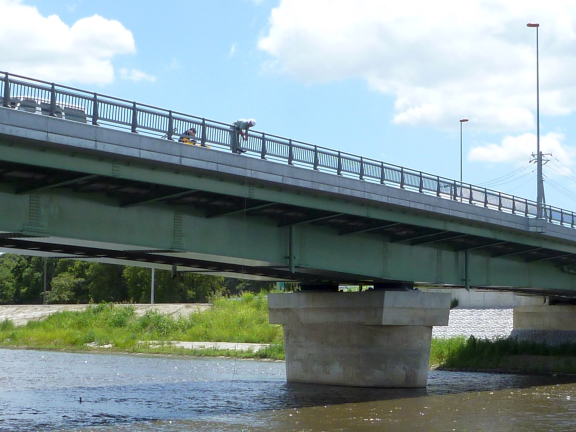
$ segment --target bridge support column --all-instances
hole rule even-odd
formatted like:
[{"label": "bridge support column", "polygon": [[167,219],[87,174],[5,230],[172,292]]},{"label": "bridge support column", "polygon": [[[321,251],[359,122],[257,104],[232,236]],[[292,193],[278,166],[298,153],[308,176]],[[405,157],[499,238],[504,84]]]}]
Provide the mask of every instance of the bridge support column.
[{"label": "bridge support column", "polygon": [[522,340],[527,340],[554,345],[565,343],[576,342],[576,305],[562,305],[518,306],[514,308],[513,315],[513,330],[511,336],[516,337]]},{"label": "bridge support column", "polygon": [[426,387],[433,325],[448,325],[451,294],[440,293],[424,293],[416,291],[380,291],[370,290],[363,292],[303,292],[280,294],[270,294],[268,298],[270,323],[284,324],[287,381],[294,382],[365,387]]}]

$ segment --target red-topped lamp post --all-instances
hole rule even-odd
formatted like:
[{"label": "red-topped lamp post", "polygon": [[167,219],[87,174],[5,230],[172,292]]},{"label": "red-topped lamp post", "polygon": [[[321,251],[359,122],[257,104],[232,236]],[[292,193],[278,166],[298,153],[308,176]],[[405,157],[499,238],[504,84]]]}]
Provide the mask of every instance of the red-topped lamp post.
[{"label": "red-topped lamp post", "polygon": [[542,219],[543,215],[544,189],[542,167],[542,154],[540,150],[540,133],[539,110],[539,58],[538,35],[539,23],[528,23],[526,27],[536,28],[536,70],[537,110],[537,152],[536,156],[537,170],[537,218]]}]

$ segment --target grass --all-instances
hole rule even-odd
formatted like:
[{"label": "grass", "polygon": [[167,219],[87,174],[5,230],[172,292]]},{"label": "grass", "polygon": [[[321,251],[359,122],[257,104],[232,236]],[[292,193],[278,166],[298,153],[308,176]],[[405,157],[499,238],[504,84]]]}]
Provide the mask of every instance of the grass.
[{"label": "grass", "polygon": [[[37,348],[42,349],[88,350],[88,344],[103,345],[112,345],[112,350],[131,352],[155,352],[173,354],[183,354],[280,359],[284,358],[282,326],[268,324],[267,296],[263,293],[259,294],[247,293],[234,299],[222,298],[216,299],[213,303],[213,307],[203,312],[176,318],[152,310],[139,317],[132,306],[120,307],[104,303],[90,306],[83,312],[60,312],[51,315],[43,321],[31,321],[24,326],[15,326],[9,319],[0,323],[0,346]],[[197,341],[267,343],[273,344],[268,348],[255,353],[220,350],[188,350],[164,344],[157,348],[152,348],[147,344],[141,344],[140,341]]]},{"label": "grass", "polygon": [[[11,320],[0,321],[0,346],[69,350],[87,350],[92,349],[88,344],[99,346],[110,345],[110,350],[134,353],[152,353],[250,358],[285,359],[282,326],[268,324],[267,294],[246,293],[239,297],[215,299],[211,308],[203,312],[176,318],[152,310],[139,317],[132,306],[121,307],[104,303],[90,306],[83,312],[58,312],[41,321],[30,321],[26,326],[15,326]],[[576,344],[552,346],[510,338],[491,341],[483,339],[456,337],[445,339],[432,339],[430,358],[430,367],[457,370],[509,370],[520,367],[520,371],[530,372],[531,364],[520,366],[509,361],[514,355],[560,357],[557,363],[564,373],[576,373]],[[191,350],[164,343],[170,341],[261,343],[271,344],[268,348],[255,352],[247,352],[232,350],[200,349]],[[152,347],[147,341],[158,341],[160,346]]]},{"label": "grass", "polygon": [[555,370],[558,366],[552,366],[552,372],[571,373],[576,373],[576,362],[571,360],[572,356],[576,361],[576,343],[557,345],[553,346],[529,341],[522,341],[515,338],[504,338],[495,340],[477,339],[472,336],[468,338],[460,337],[445,339],[433,339],[431,349],[430,363],[432,367],[456,370],[491,370],[498,371],[509,370],[525,372],[543,371],[547,368],[537,366],[534,362],[526,364],[515,363],[509,361],[512,356],[532,356],[553,358],[558,356],[567,360],[562,362],[561,370]]}]

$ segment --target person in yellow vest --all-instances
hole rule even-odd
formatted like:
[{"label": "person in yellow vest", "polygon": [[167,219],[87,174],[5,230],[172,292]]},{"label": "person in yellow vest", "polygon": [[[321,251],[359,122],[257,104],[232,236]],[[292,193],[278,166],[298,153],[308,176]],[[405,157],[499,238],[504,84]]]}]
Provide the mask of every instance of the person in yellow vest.
[{"label": "person in yellow vest", "polygon": [[179,142],[187,144],[194,145],[196,144],[196,138],[195,140],[196,133],[196,129],[194,128],[190,128],[180,136]]}]

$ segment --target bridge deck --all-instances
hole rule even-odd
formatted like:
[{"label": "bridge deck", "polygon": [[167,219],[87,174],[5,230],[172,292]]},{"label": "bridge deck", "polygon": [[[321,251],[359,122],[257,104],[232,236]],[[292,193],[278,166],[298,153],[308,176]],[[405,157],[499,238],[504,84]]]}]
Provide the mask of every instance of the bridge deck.
[{"label": "bridge deck", "polygon": [[[6,224],[0,230],[0,247],[50,253],[56,256],[91,257],[110,262],[136,262],[168,269],[175,264],[179,269],[221,274],[225,273],[278,280],[353,282],[371,283],[388,280],[395,272],[351,271],[331,264],[322,269],[313,267],[301,259],[293,264],[280,251],[273,259],[257,253],[250,260],[238,254],[222,255],[179,250],[177,242],[163,248],[126,242],[76,240],[42,232],[42,226],[34,222],[34,197],[49,194],[77,197],[127,210],[170,208],[174,213],[191,212],[209,221],[234,221],[240,226],[250,220],[267,227],[270,223],[283,233],[294,227],[311,226],[334,234],[341,244],[357,244],[344,239],[381,239],[391,247],[398,245],[449,251],[457,256],[462,251],[473,252],[484,258],[509,258],[525,263],[542,263],[569,271],[576,262],[576,231],[564,210],[559,224],[530,217],[531,212],[515,211],[522,200],[513,198],[512,209],[476,203],[461,198],[462,184],[450,193],[429,193],[417,187],[338,175],[320,166],[314,169],[174,142],[161,137],[150,136],[8,108],[0,108],[0,190],[18,206],[20,197],[30,197],[28,224]],[[445,283],[440,274],[422,281]],[[456,277],[449,282],[462,286],[462,278]],[[476,286],[495,286],[487,279]],[[174,218],[174,239],[178,224]],[[526,210],[531,204],[525,199]]]}]

